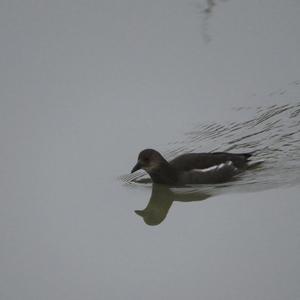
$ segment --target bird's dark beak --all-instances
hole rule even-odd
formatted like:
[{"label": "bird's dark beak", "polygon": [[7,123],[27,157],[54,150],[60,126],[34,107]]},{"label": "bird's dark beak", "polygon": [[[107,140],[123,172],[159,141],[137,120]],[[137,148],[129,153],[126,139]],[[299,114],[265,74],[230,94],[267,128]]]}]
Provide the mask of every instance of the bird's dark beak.
[{"label": "bird's dark beak", "polygon": [[136,172],[134,171],[140,170],[142,166],[141,166],[140,162],[137,162],[136,164],[131,171],[131,173]]},{"label": "bird's dark beak", "polygon": [[143,217],[147,214],[144,213],[144,210],[135,210],[135,213],[140,216]]}]

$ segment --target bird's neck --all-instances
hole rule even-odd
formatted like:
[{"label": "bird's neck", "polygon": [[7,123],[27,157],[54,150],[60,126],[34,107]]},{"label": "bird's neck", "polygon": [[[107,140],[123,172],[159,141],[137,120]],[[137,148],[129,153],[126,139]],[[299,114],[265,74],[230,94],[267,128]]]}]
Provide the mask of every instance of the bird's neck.
[{"label": "bird's neck", "polygon": [[156,168],[150,171],[149,174],[151,178],[154,183],[163,184],[168,184],[173,185],[171,184],[176,184],[178,178],[176,169],[174,168],[165,160]]}]

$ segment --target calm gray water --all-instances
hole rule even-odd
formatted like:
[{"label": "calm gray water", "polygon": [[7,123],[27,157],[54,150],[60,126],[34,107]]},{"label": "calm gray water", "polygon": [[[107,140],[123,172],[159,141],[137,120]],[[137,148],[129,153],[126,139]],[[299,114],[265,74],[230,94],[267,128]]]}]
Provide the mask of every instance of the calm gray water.
[{"label": "calm gray water", "polygon": [[[300,298],[299,278],[300,274],[300,186],[300,3],[294,0],[212,1],[76,1],[25,1],[9,0],[0,3],[0,36],[1,40],[0,107],[0,300],[58,299],[71,300],[88,299],[247,299],[276,300]],[[260,168],[245,172],[234,182],[213,186],[194,186],[174,189],[137,183],[136,179],[146,178],[145,174],[129,175],[140,149],[153,147],[169,158],[185,152],[210,151],[256,151],[255,157],[266,161]]]}]

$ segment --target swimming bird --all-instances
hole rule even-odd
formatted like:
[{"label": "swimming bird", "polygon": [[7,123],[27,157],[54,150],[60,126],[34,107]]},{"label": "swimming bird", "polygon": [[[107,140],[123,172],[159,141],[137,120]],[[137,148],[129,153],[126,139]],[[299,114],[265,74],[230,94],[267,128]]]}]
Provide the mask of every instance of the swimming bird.
[{"label": "swimming bird", "polygon": [[203,184],[218,183],[227,181],[248,167],[249,159],[252,155],[252,153],[234,153],[222,152],[200,153],[193,153],[183,154],[170,161],[168,161],[157,151],[153,149],[145,149],[139,153],[138,160],[131,172],[132,173],[140,169],[145,170],[149,175],[154,183],[180,186],[188,184]]}]

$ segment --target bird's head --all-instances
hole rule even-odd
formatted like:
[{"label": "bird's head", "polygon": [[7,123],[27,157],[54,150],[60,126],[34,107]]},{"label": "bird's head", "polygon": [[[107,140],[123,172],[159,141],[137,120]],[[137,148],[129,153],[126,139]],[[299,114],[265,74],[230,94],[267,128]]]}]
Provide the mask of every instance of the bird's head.
[{"label": "bird's head", "polygon": [[165,160],[159,152],[155,150],[151,149],[146,149],[142,151],[141,151],[138,157],[138,160],[131,172],[132,173],[140,169],[142,169],[149,173],[154,170],[158,168],[161,164],[165,162]]}]

